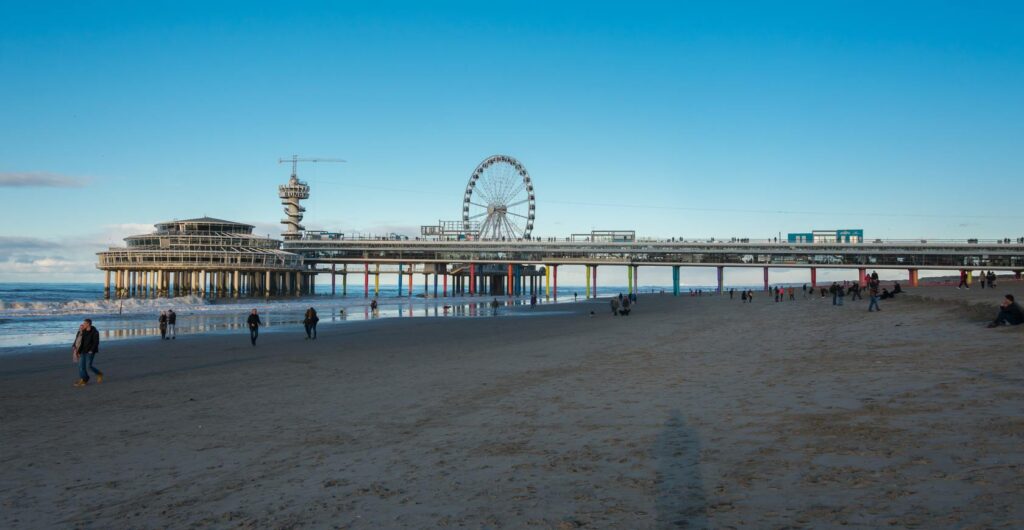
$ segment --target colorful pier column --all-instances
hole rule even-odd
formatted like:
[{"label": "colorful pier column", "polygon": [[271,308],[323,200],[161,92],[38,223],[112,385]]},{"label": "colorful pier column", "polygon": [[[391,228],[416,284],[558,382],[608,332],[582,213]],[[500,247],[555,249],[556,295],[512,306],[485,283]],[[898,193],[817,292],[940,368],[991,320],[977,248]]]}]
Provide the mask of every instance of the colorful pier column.
[{"label": "colorful pier column", "polygon": [[591,265],[585,265],[585,275],[586,279],[585,286],[585,298],[589,299],[591,295]]},{"label": "colorful pier column", "polygon": [[347,296],[347,265],[345,265],[344,270],[342,274],[342,294],[343,296]]},{"label": "colorful pier column", "polygon": [[633,278],[633,266],[628,264],[627,269],[627,282],[628,288],[627,292],[632,295],[634,291]]},{"label": "colorful pier column", "polygon": [[591,272],[592,276],[593,292],[593,297],[596,299],[598,295],[597,273],[598,265],[594,264],[592,267]]},{"label": "colorful pier column", "polygon": [[468,267],[469,271],[469,294],[472,296],[475,292],[475,265],[471,262]]},{"label": "colorful pier column", "polygon": [[633,271],[634,284],[635,292],[639,294],[639,265],[634,265],[634,273]]},{"label": "colorful pier column", "polygon": [[507,289],[506,296],[514,296],[514,267],[512,264],[508,264],[507,269]]},{"label": "colorful pier column", "polygon": [[909,275],[909,282],[911,287],[919,287],[919,280],[918,275],[919,271],[916,269],[908,269]]},{"label": "colorful pier column", "polygon": [[414,267],[411,263],[409,268],[408,289],[408,296],[412,296],[413,292],[413,277],[414,275],[413,271]]},{"label": "colorful pier column", "polygon": [[810,276],[811,288],[813,289],[817,288],[816,277],[816,268],[811,266],[810,271]]},{"label": "colorful pier column", "polygon": [[376,264],[375,263],[374,286],[374,293],[375,297],[379,296],[380,288],[380,263]]},{"label": "colorful pier column", "polygon": [[545,288],[546,298],[551,298],[551,265],[546,265],[545,268]]},{"label": "colorful pier column", "polygon": [[445,265],[445,269],[442,275],[442,279],[443,287],[442,296],[447,297],[448,291],[448,276],[447,271]]},{"label": "colorful pier column", "polygon": [[553,265],[552,277],[553,289],[553,299],[557,301],[558,289],[558,265]]},{"label": "colorful pier column", "polygon": [[673,290],[673,296],[679,296],[680,292],[680,266],[674,265],[672,268]]},{"label": "colorful pier column", "polygon": [[769,289],[769,267],[765,266],[763,272],[763,279],[764,291],[768,291]]},{"label": "colorful pier column", "polygon": [[438,296],[438,275],[435,269],[433,288],[433,294],[435,298]]},{"label": "colorful pier column", "polygon": [[717,266],[717,283],[718,293],[720,294],[724,292],[724,266]]},{"label": "colorful pier column", "polygon": [[866,268],[858,268],[858,282],[861,287],[865,287],[867,284],[867,277]]},{"label": "colorful pier column", "polygon": [[367,298],[369,293],[369,267],[368,263],[364,263],[364,298]]}]

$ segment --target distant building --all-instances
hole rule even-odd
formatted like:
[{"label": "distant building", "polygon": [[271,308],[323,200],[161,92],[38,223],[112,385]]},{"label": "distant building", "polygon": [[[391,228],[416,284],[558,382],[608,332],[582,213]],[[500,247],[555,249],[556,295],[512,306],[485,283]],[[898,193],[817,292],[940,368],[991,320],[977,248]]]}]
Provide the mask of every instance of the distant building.
[{"label": "distant building", "polygon": [[863,229],[839,229],[837,230],[814,230],[808,233],[789,233],[787,241],[791,243],[862,243],[864,240]]},{"label": "distant building", "polygon": [[585,233],[581,234],[572,234],[570,239],[574,241],[605,242],[621,243],[622,242],[632,242],[636,241],[635,231],[629,230],[592,230],[589,234]]}]

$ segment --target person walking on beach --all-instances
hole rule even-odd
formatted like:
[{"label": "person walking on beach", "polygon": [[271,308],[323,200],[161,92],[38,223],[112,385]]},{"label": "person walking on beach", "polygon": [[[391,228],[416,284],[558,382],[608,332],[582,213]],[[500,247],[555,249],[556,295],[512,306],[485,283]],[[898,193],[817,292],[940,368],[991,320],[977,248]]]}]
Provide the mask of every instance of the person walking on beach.
[{"label": "person walking on beach", "polygon": [[746,303],[747,301],[747,295],[746,290],[742,290],[744,291],[741,291],[741,303]]},{"label": "person walking on beach", "polygon": [[530,298],[530,302],[531,310],[533,307],[534,309],[537,304],[537,296],[536,294],[532,294]]},{"label": "person walking on beach", "polygon": [[315,310],[312,306],[305,312],[304,319],[304,324],[307,337],[305,338],[308,340],[316,340],[317,335],[316,331],[316,327],[319,319]]},{"label": "person walking on beach", "polygon": [[167,326],[168,330],[167,333],[172,340],[176,338],[176,314],[173,309],[169,309],[167,313]]},{"label": "person walking on beach", "polygon": [[752,289],[748,289],[747,294],[747,301],[750,303],[752,303],[753,299],[753,291]]},{"label": "person walking on beach", "polygon": [[162,311],[159,316],[158,323],[162,341],[167,339],[167,315],[165,311]]},{"label": "person walking on beach", "polygon": [[959,289],[962,287],[970,288],[967,282],[968,275],[967,271],[963,270],[960,273],[960,281],[957,288]]},{"label": "person walking on beach", "polygon": [[869,304],[868,311],[872,312],[876,310],[881,311],[879,304],[879,283],[876,281],[871,281],[869,288]]},{"label": "person walking on beach", "polygon": [[619,298],[615,297],[611,297],[610,304],[613,316],[617,316],[619,311],[620,303]]},{"label": "person walking on beach", "polygon": [[498,308],[500,304],[495,297],[490,303],[490,305],[492,309],[492,316],[497,316],[498,312]]},{"label": "person walking on beach", "polygon": [[837,305],[838,295],[838,284],[835,282],[833,282],[829,289],[830,293],[832,296],[832,301],[833,305]]},{"label": "person walking on beach", "polygon": [[89,371],[96,375],[97,383],[102,383],[104,374],[93,365],[95,355],[98,351],[100,339],[98,331],[92,324],[91,319],[85,319],[80,327],[73,346],[73,351],[77,356],[79,371],[79,378],[73,386],[82,387],[87,386],[89,379]]},{"label": "person walking on beach", "polygon": [[255,346],[259,333],[259,327],[263,324],[258,314],[257,309],[253,308],[247,319],[248,328],[249,328],[252,346]]},{"label": "person walking on beach", "polygon": [[1024,323],[1024,311],[1019,304],[1015,302],[1015,297],[1011,294],[1007,294],[1000,306],[999,312],[995,320],[986,327],[993,328],[1002,325],[1019,325]]},{"label": "person walking on beach", "polygon": [[578,293],[576,292],[573,293],[574,301],[575,302],[576,302],[578,298]]},{"label": "person walking on beach", "polygon": [[843,306],[844,299],[846,294],[844,286],[840,285],[841,286],[837,286],[837,290],[838,306]]},{"label": "person walking on beach", "polygon": [[370,308],[372,317],[377,317],[378,315],[378,303],[376,298],[371,301]]},{"label": "person walking on beach", "polygon": [[789,300],[791,301],[795,301],[795,287],[790,286],[788,289]]},{"label": "person walking on beach", "polygon": [[734,299],[734,288],[731,288],[729,292],[729,295],[731,300]]}]

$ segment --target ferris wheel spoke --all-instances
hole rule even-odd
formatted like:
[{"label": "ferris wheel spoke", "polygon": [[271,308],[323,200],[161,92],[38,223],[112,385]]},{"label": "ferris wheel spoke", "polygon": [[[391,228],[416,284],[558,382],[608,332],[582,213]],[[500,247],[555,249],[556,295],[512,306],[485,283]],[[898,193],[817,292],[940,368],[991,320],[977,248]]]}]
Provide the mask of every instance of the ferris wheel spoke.
[{"label": "ferris wheel spoke", "polygon": [[488,206],[471,201],[470,200],[470,204],[486,209],[488,208]]},{"label": "ferris wheel spoke", "polygon": [[485,211],[475,215],[469,216],[468,219],[471,220],[479,218],[479,217],[488,215],[489,214]]},{"label": "ferris wheel spoke", "polygon": [[511,201],[517,197],[523,189],[525,189],[526,184],[525,180],[520,180],[518,184],[511,189],[507,194],[503,196],[505,202],[507,203]]},{"label": "ferris wheel spoke", "polygon": [[507,205],[508,208],[510,208],[530,202],[528,198]]},{"label": "ferris wheel spoke", "polygon": [[527,219],[528,221],[528,217],[514,212],[508,211],[507,210],[506,214],[522,218],[523,219]]}]

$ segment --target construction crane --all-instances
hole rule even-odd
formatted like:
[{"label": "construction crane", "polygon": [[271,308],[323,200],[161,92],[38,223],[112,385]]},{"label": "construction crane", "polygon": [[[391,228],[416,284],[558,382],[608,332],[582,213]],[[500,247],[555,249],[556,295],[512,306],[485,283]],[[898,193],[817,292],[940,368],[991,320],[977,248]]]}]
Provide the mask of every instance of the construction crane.
[{"label": "construction crane", "polygon": [[297,179],[297,164],[300,162],[309,162],[313,163],[324,162],[329,162],[342,163],[347,161],[342,159],[332,158],[301,158],[297,155],[292,155],[291,159],[281,158],[278,160],[278,164],[283,163],[291,162],[292,166],[291,176],[293,179]]}]

